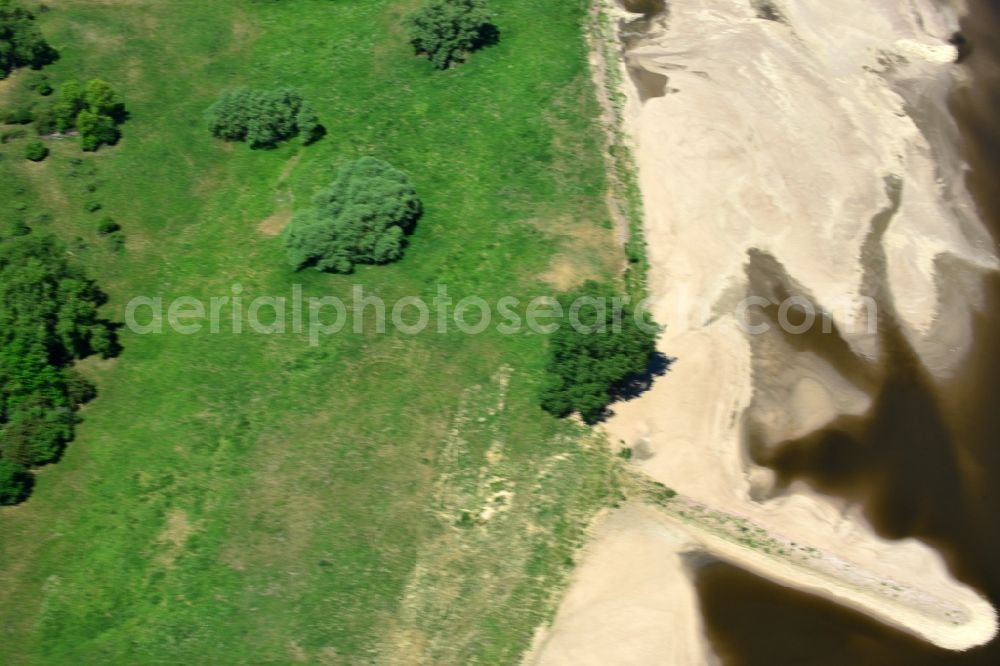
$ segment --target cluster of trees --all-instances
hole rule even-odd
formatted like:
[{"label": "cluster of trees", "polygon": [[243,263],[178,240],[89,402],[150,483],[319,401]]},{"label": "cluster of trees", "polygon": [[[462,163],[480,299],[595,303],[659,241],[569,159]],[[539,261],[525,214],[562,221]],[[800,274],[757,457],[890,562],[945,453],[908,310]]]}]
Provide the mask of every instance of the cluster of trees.
[{"label": "cluster of trees", "polygon": [[13,69],[26,66],[40,68],[56,59],[57,53],[45,40],[35,22],[35,16],[13,0],[0,0],[0,79],[5,78]]},{"label": "cluster of trees", "polygon": [[484,0],[432,0],[410,16],[407,25],[410,41],[418,54],[427,56],[433,65],[440,69],[447,69],[454,63],[463,62],[469,53],[498,40],[499,34]]},{"label": "cluster of trees", "polygon": [[60,86],[55,103],[36,115],[37,129],[40,135],[55,132],[66,133],[74,129],[79,132],[83,151],[95,151],[102,145],[114,145],[120,137],[118,125],[127,118],[124,103],[120,94],[108,83],[99,79],[93,79],[82,85],[77,80],[70,80]]},{"label": "cluster of trees", "polygon": [[618,391],[623,388],[633,379],[644,375],[655,352],[656,329],[645,312],[638,313],[626,304],[612,308],[614,290],[589,280],[579,290],[558,297],[563,314],[558,329],[550,336],[549,359],[547,365],[547,382],[542,391],[541,402],[543,409],[563,418],[577,411],[588,424],[599,420]]},{"label": "cluster of trees", "polygon": [[23,500],[30,491],[32,477],[26,470],[57,460],[73,434],[77,407],[95,396],[95,388],[72,368],[72,363],[93,353],[108,357],[117,352],[117,345],[112,325],[98,315],[98,308],[105,300],[105,296],[77,265],[70,262],[65,248],[51,235],[30,233],[25,229],[17,236],[0,239],[0,504],[11,504]]},{"label": "cluster of trees", "polygon": [[208,111],[209,128],[213,136],[228,141],[246,141],[254,148],[269,147],[297,135],[306,146],[319,139],[324,131],[315,112],[297,91],[289,89],[265,90],[239,89],[223,93],[218,100]]},{"label": "cluster of trees", "polygon": [[[86,151],[95,151],[102,145],[114,145],[120,138],[119,124],[126,120],[127,114],[122,97],[108,82],[95,78],[84,85],[73,79],[64,83],[55,98],[33,106],[23,105],[3,113],[4,123],[26,125],[34,122],[36,133],[42,137],[60,133],[65,134],[75,130],[79,133],[82,148]],[[46,78],[37,77],[26,82],[29,89],[43,96],[51,95],[52,90]],[[48,152],[38,150],[36,141],[25,148],[27,159],[43,159]]]},{"label": "cluster of trees", "polygon": [[285,233],[285,244],[290,263],[297,270],[312,266],[322,271],[350,273],[356,264],[381,264],[398,260],[403,254],[406,234],[411,233],[422,210],[422,205],[407,176],[387,163],[371,157],[365,157],[348,164],[341,169],[333,183],[314,198],[314,207],[297,212]]}]

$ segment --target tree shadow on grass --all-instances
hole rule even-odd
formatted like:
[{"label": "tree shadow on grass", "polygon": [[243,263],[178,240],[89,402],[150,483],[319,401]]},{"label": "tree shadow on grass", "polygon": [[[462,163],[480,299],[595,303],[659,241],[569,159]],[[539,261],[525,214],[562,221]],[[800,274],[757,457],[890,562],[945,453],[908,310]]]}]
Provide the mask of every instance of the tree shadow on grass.
[{"label": "tree shadow on grass", "polygon": [[500,40],[500,31],[498,27],[492,23],[486,23],[479,27],[478,34],[472,48],[473,52],[485,47],[497,45]]}]

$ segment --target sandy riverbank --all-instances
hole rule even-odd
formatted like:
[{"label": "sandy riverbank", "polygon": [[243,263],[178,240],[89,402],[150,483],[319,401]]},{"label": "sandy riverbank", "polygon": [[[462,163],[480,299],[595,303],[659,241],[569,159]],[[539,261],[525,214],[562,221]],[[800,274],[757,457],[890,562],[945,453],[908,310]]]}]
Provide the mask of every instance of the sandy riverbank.
[{"label": "sandy riverbank", "polygon": [[[841,583],[675,524],[655,547],[646,543],[648,524],[631,513],[600,533],[587,556],[547,638],[530,657],[536,664],[564,663],[567,652],[603,654],[603,663],[703,663],[709,658],[700,635],[696,599],[678,553],[705,551],[778,581],[822,593],[950,649],[963,649],[986,642],[996,631],[995,612],[977,593],[952,579],[938,553],[918,541],[891,542],[878,538],[857,512],[802,488],[782,498],[756,501],[768,495],[770,476],[747,459],[744,440],[749,427],[767,444],[819,429],[839,414],[863,414],[870,406],[868,366],[877,367],[880,341],[858,299],[869,294],[878,300],[881,326],[893,319],[931,374],[946,377],[969,343],[969,310],[979,302],[977,274],[998,267],[992,245],[964,188],[953,126],[945,111],[945,97],[959,76],[948,39],[956,27],[955,9],[923,0],[872,3],[855,0],[762,3],[745,0],[674,0],[646,34],[633,38],[628,64],[667,79],[661,91],[626,85],[628,130],[634,141],[645,210],[653,314],[667,329],[659,347],[677,361],[645,396],[617,406],[607,429],[610,439],[633,447],[640,470],[705,506],[744,518],[770,533],[814,548],[872,581],[869,590],[846,574]],[[740,301],[751,293],[768,297],[798,294],[830,313],[840,335],[823,351],[774,331],[752,336],[737,326]],[[645,571],[675,597],[671,612],[644,586],[600,587],[630,565]],[[656,628],[644,633],[645,652],[624,640],[621,654],[608,653],[602,637],[628,634],[636,621]],[[942,605],[905,603],[877,593],[879,580],[890,580]],[[636,550],[660,549],[655,566],[627,553],[612,559],[616,540],[638,539]],[[662,657],[656,640],[687,647]],[[599,605],[616,604],[617,612],[601,615],[586,600]]]}]

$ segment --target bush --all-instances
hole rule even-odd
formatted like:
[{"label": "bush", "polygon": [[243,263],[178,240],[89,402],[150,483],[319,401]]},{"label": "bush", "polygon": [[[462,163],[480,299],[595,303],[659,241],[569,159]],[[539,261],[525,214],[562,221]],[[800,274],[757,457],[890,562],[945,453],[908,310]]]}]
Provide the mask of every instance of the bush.
[{"label": "bush", "polygon": [[87,82],[83,92],[84,103],[89,111],[97,115],[109,118],[116,123],[124,120],[125,114],[124,102],[118,92],[108,83],[99,79],[94,79]]},{"label": "bush", "polygon": [[70,80],[63,83],[60,87],[54,107],[58,131],[64,133],[74,128],[77,116],[84,108],[83,90],[79,82],[75,80]]},{"label": "bush", "polygon": [[11,505],[19,503],[29,495],[31,486],[31,477],[23,467],[12,461],[0,458],[0,505]]},{"label": "bush", "polygon": [[99,223],[97,228],[98,234],[104,236],[115,233],[121,229],[120,225],[111,218],[109,217],[104,217]]},{"label": "bush", "polygon": [[411,43],[417,53],[426,55],[435,67],[445,70],[454,63],[464,61],[467,53],[497,41],[498,31],[491,21],[491,17],[484,0],[432,0],[409,17],[407,25]]},{"label": "bush", "polygon": [[[655,328],[642,312],[643,327],[636,320],[635,311],[626,305],[621,306],[619,314],[612,305],[613,291],[594,282],[588,282],[580,289],[557,299],[563,312],[558,328],[550,338],[547,378],[541,397],[541,405],[547,411],[561,417],[577,412],[590,424],[602,417],[616,389],[623,387],[630,378],[644,374],[655,351],[656,334],[645,329]],[[577,321],[572,320],[569,315],[574,307],[579,311]]]},{"label": "bush", "polygon": [[26,144],[24,155],[26,159],[35,162],[39,162],[43,160],[48,156],[49,152],[48,148],[39,140],[33,140]]},{"label": "bush", "polygon": [[84,206],[86,211],[92,213],[96,212],[102,209],[102,204],[96,201],[87,201]]},{"label": "bush", "polygon": [[90,152],[96,150],[102,145],[115,145],[120,137],[120,133],[111,117],[94,113],[88,110],[83,110],[77,117],[76,125],[80,133],[82,150]]},{"label": "bush", "polygon": [[381,264],[397,260],[402,256],[406,234],[411,232],[421,212],[421,204],[406,175],[385,162],[368,156],[348,164],[340,170],[335,181],[314,198],[314,208],[297,212],[285,234],[285,244],[290,262],[296,270],[311,266],[323,271],[349,273],[353,271],[355,264]]},{"label": "bush", "polygon": [[4,113],[3,118],[4,123],[11,125],[15,124],[22,125],[30,124],[34,119],[31,109],[22,106],[21,108],[9,110]]},{"label": "bush", "polygon": [[124,235],[119,229],[107,235],[106,238],[111,249],[116,252],[121,252],[125,246],[125,239]]},{"label": "bush", "polygon": [[35,129],[38,136],[45,136],[55,134],[58,130],[58,124],[54,105],[47,104],[36,109],[35,114]]},{"label": "bush", "polygon": [[25,80],[25,88],[42,96],[48,96],[54,91],[46,74],[38,72],[32,72]]},{"label": "bush", "polygon": [[308,145],[321,138],[324,131],[314,110],[307,103],[303,103],[300,108],[296,118],[296,123],[298,132],[303,145]]},{"label": "bush", "polygon": [[55,60],[57,53],[48,44],[35,24],[35,16],[12,0],[0,0],[0,79],[5,78],[10,71],[18,67],[29,66],[37,69]]},{"label": "bush", "polygon": [[246,141],[254,148],[269,147],[298,134],[305,144],[317,139],[322,129],[315,113],[296,91],[290,89],[262,90],[240,89],[223,93],[207,112],[209,128],[213,136],[228,141]]},{"label": "bush", "polygon": [[0,142],[5,144],[17,139],[25,137],[28,133],[23,129],[18,128],[6,131],[0,133]]}]

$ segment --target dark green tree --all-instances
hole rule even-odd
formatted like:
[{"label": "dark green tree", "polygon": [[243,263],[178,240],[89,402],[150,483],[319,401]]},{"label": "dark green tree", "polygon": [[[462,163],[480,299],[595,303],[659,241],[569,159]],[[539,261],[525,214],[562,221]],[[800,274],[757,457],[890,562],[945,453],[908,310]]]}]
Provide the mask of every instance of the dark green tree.
[{"label": "dark green tree", "polygon": [[26,144],[24,154],[26,159],[36,162],[42,161],[48,156],[49,152],[48,148],[39,140],[34,140]]},{"label": "dark green tree", "polygon": [[58,54],[45,40],[36,24],[34,15],[29,11],[13,0],[0,0],[0,79],[4,78],[15,68],[27,66],[37,69],[55,60]]},{"label": "dark green tree", "polygon": [[[30,233],[0,240],[0,459],[23,469],[56,461],[73,434],[76,407],[95,396],[93,386],[71,368],[73,361],[95,353],[110,357],[117,346],[111,325],[99,316],[97,309],[106,297],[77,265],[70,262],[64,247],[51,236]],[[11,471],[11,479],[22,479]]]},{"label": "dark green tree", "polygon": [[13,461],[0,458],[0,505],[10,505],[17,504],[28,496],[31,486],[31,478],[24,468]]},{"label": "dark green tree", "polygon": [[590,280],[576,291],[557,298],[562,310],[557,329],[549,338],[549,358],[547,366],[547,379],[541,395],[541,405],[547,411],[561,417],[577,412],[590,424],[602,416],[617,390],[623,387],[630,379],[644,374],[655,351],[656,329],[644,311],[638,314],[628,305],[614,306],[614,291]]},{"label": "dark green tree", "polygon": [[397,260],[402,256],[406,235],[411,232],[422,210],[421,204],[407,176],[387,163],[371,157],[365,157],[344,166],[333,183],[315,197],[313,208],[297,212],[285,233],[285,244],[290,262],[296,270],[311,266],[324,271],[350,274],[356,264],[381,264]]},{"label": "dark green tree", "polygon": [[434,66],[440,69],[447,69],[454,63],[463,62],[468,53],[496,41],[499,35],[484,0],[431,0],[410,16],[407,25],[410,41],[418,54],[426,55]]}]

